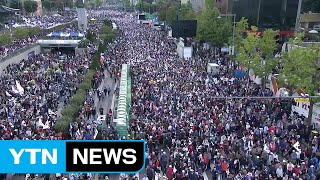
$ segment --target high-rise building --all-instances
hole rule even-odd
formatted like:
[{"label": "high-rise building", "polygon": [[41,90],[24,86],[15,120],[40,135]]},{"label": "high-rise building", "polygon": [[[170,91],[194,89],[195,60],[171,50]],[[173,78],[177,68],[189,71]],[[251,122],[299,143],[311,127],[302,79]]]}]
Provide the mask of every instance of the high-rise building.
[{"label": "high-rise building", "polygon": [[[260,29],[271,28],[282,30],[293,30],[295,27],[298,8],[299,0],[233,0],[229,1],[229,13],[236,14],[238,20],[243,17],[247,18],[250,24],[258,26]],[[227,1],[229,0],[224,0]]]}]

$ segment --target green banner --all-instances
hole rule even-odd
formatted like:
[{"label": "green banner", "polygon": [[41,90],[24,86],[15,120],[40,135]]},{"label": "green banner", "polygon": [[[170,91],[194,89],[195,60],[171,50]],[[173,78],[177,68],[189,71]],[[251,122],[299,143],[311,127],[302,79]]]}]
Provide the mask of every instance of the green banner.
[{"label": "green banner", "polygon": [[131,78],[129,72],[129,65],[123,63],[122,68],[120,81],[119,92],[118,107],[117,112],[116,127],[117,131],[121,138],[125,137],[126,139],[128,136],[128,128],[130,116],[131,93]]}]

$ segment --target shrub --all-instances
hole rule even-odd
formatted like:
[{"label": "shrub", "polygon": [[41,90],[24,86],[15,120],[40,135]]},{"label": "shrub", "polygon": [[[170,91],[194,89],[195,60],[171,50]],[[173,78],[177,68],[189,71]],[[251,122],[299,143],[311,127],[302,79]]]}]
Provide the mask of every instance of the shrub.
[{"label": "shrub", "polygon": [[77,92],[72,98],[70,102],[71,104],[72,105],[76,107],[80,107],[83,103],[84,102],[85,90],[83,89],[79,89]]},{"label": "shrub", "polygon": [[54,126],[55,131],[58,132],[67,132],[69,128],[69,123],[66,121],[61,120],[57,122]]},{"label": "shrub", "polygon": [[63,116],[70,117],[74,117],[75,113],[77,113],[79,109],[79,107],[72,104],[69,105],[69,106],[64,109],[61,113]]},{"label": "shrub", "polygon": [[108,42],[111,42],[116,36],[117,32],[112,30],[109,26],[105,25],[100,31],[105,33],[106,34],[101,34],[102,40],[106,43],[100,43],[98,49],[98,50],[95,54],[92,59],[92,62],[82,82],[79,86],[79,90],[73,96],[70,102],[70,105],[61,112],[62,116],[61,120],[57,122],[55,126],[55,130],[59,132],[63,132],[68,131],[69,126],[69,122],[70,123],[79,119],[75,116],[77,116],[80,109],[83,105],[85,98],[85,94],[87,90],[91,88],[91,82],[96,71],[96,70],[100,68],[100,54],[105,51]]}]

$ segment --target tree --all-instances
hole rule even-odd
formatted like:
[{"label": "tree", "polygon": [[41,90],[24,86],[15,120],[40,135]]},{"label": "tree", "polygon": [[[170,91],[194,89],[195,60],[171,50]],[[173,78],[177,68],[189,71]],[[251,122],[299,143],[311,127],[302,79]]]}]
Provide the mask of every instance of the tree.
[{"label": "tree", "polygon": [[6,5],[6,0],[0,0],[0,5]]},{"label": "tree", "polygon": [[22,4],[21,0],[11,0],[9,6],[12,8],[16,9],[20,9]]},{"label": "tree", "polygon": [[[73,0],[53,0],[54,6],[59,9],[63,10],[65,7],[71,7],[69,8],[73,7]],[[81,1],[83,0],[79,1],[79,2],[83,2]]]},{"label": "tree", "polygon": [[129,8],[131,6],[130,1],[131,0],[123,0],[123,4],[124,8]]},{"label": "tree", "polygon": [[196,15],[195,17],[195,13],[190,2],[190,1],[186,4],[182,4],[181,7],[179,14],[179,19],[182,20],[190,20],[195,19]]},{"label": "tree", "polygon": [[24,1],[24,8],[27,13],[33,13],[37,11],[38,6],[37,2],[30,0],[26,0],[28,1]]},{"label": "tree", "polygon": [[41,33],[41,29],[38,27],[15,27],[17,28],[13,28],[13,33],[14,37],[19,39],[23,39],[29,36],[38,35]]},{"label": "tree", "polygon": [[[266,81],[267,81],[269,76],[277,65],[279,61],[278,60],[274,55],[277,45],[276,40],[275,38],[278,33],[278,32],[271,29],[268,29],[264,31],[263,35],[259,40],[259,45],[258,43],[259,51],[259,55],[262,60],[259,60],[253,63],[253,69],[256,75],[262,78],[263,83],[263,87],[264,89],[266,85]],[[257,57],[256,59],[253,60],[257,60]]]},{"label": "tree", "polygon": [[254,26],[251,27],[251,32],[248,32],[246,37],[241,41],[236,59],[238,63],[245,66],[248,70],[252,69],[258,77],[259,76],[263,81],[263,88],[265,88],[266,81],[274,68],[277,66],[278,60],[274,57],[274,53],[276,49],[277,44],[275,38],[278,32],[270,29],[267,29],[264,33],[262,37],[258,35],[258,28]]},{"label": "tree", "polygon": [[[320,86],[320,55],[320,45],[314,45],[310,47],[302,47],[302,40],[303,34],[296,34],[295,40],[291,39],[290,42],[290,48],[288,52],[283,54],[283,68],[280,74],[287,79],[286,80],[289,84],[296,85],[294,86],[301,89],[310,96],[313,96],[317,94],[317,90]],[[312,124],[312,118],[313,108],[314,104],[320,100],[319,98],[317,99],[309,98],[310,105],[309,106],[309,110],[307,122],[308,126]]]},{"label": "tree", "polygon": [[313,12],[320,12],[320,1],[314,0],[303,0],[303,2],[302,7],[304,12],[312,11]]},{"label": "tree", "polygon": [[96,7],[100,7],[103,3],[103,1],[101,0],[95,0],[95,5]]},{"label": "tree", "polygon": [[245,33],[249,26],[248,21],[248,19],[245,19],[244,17],[238,22],[236,22],[235,29],[235,39],[234,37],[235,44],[234,42],[235,47],[235,51],[237,52],[241,45],[243,39],[245,35]]},{"label": "tree", "polygon": [[49,0],[45,0],[42,2],[42,6],[48,11],[51,11],[54,7],[55,5],[56,4]]},{"label": "tree", "polygon": [[201,12],[197,19],[198,20],[197,33],[197,39],[200,40],[207,42],[218,47],[222,47],[224,44],[228,42],[228,37],[230,37],[232,33],[232,25],[230,20],[225,18],[218,18],[220,14],[219,10],[214,6],[214,4],[213,0],[206,0],[206,5],[205,10]]}]

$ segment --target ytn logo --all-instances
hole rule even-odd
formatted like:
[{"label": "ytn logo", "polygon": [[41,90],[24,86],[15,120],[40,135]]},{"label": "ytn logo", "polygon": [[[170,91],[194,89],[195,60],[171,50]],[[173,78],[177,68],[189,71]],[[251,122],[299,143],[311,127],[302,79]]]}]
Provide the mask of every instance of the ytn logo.
[{"label": "ytn logo", "polygon": [[9,150],[12,155],[14,159],[14,164],[20,164],[20,159],[23,153],[26,154],[27,152],[27,156],[30,156],[30,164],[36,164],[37,160],[37,153],[41,153],[41,163],[43,164],[47,164],[47,160],[48,158],[52,165],[53,164],[57,164],[57,149],[53,149],[53,152],[51,153],[46,149],[32,148],[20,149],[20,150],[18,153],[15,149],[11,148]]}]

